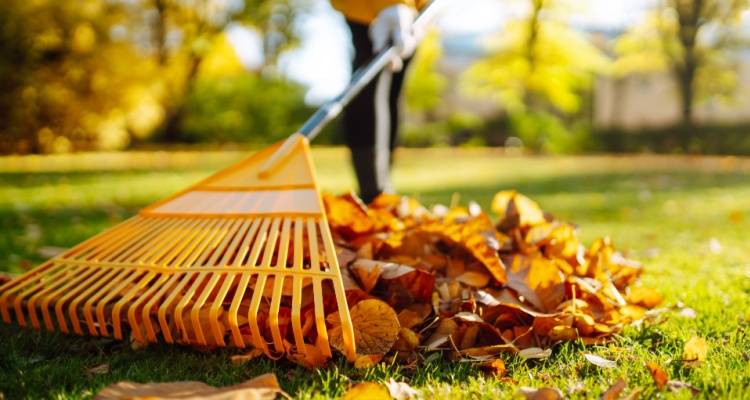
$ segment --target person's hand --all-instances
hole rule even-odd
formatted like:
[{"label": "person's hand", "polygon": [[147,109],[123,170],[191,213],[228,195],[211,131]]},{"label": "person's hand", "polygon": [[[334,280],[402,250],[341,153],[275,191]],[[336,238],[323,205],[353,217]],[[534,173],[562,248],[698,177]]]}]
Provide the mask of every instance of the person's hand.
[{"label": "person's hand", "polygon": [[395,71],[399,71],[403,66],[402,59],[409,57],[414,53],[417,45],[417,39],[412,29],[412,25],[416,16],[416,10],[404,4],[398,4],[384,8],[378,15],[375,20],[371,23],[369,31],[370,37],[373,44],[373,51],[377,53],[385,48],[391,42],[396,49],[398,56],[392,61],[391,68]]}]

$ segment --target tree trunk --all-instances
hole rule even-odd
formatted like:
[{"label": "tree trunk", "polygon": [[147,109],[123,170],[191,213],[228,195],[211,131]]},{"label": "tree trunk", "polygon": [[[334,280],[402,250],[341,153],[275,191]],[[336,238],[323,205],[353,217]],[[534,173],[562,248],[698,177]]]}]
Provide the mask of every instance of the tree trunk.
[{"label": "tree trunk", "polygon": [[704,7],[704,0],[694,0],[687,2],[674,2],[673,7],[677,11],[679,27],[678,32],[678,38],[683,50],[682,57],[675,65],[675,72],[681,99],[681,123],[683,130],[683,147],[688,151],[694,131],[693,121],[695,94],[695,78],[700,61],[697,56],[696,51],[698,32],[702,26],[701,17]]},{"label": "tree trunk", "polygon": [[189,69],[186,75],[185,81],[182,92],[175,97],[170,107],[168,107],[161,137],[165,142],[174,143],[183,141],[182,122],[185,113],[186,99],[191,93],[201,63],[203,58],[197,55],[193,55],[190,60]]}]

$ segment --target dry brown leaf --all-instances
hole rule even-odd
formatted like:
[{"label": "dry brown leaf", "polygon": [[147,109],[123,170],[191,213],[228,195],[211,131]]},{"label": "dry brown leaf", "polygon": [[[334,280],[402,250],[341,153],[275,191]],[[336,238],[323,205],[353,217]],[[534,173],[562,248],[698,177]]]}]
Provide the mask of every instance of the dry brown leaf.
[{"label": "dry brown leaf", "polygon": [[358,355],[354,363],[355,368],[362,369],[369,368],[377,364],[382,361],[384,355]]},{"label": "dry brown leaf", "polygon": [[667,374],[660,365],[654,362],[648,362],[646,365],[652,377],[655,384],[659,390],[663,389],[667,383],[669,379]]},{"label": "dry brown leaf", "polygon": [[561,400],[564,398],[562,393],[559,389],[547,387],[545,387],[538,389],[527,387],[520,387],[516,393],[517,396],[523,396],[527,400]]},{"label": "dry brown leaf", "polygon": [[323,352],[320,346],[304,343],[306,352],[297,351],[293,352],[287,351],[286,355],[289,360],[297,364],[307,368],[315,368],[320,367],[328,361],[329,356]]},{"label": "dry brown leaf", "polygon": [[88,368],[86,372],[90,375],[99,375],[104,374],[110,372],[110,367],[109,363],[104,363],[91,368]]},{"label": "dry brown leaf", "polygon": [[262,349],[254,348],[248,352],[243,354],[239,354],[230,356],[230,359],[233,364],[243,364],[256,358],[263,355],[264,353]]},{"label": "dry brown leaf", "polygon": [[[375,299],[368,299],[359,302],[349,310],[354,329],[356,347],[358,355],[381,355],[386,354],[397,340],[400,326],[395,311],[385,302]],[[339,350],[343,352],[343,333],[340,325],[329,330],[329,338],[332,345]]]},{"label": "dry brown leaf", "polygon": [[590,363],[602,368],[613,368],[617,367],[617,363],[615,361],[609,360],[599,356],[593,354],[585,353],[584,358]]},{"label": "dry brown leaf", "polygon": [[499,225],[504,228],[511,228],[519,226],[531,226],[545,223],[544,213],[536,203],[527,197],[512,190],[497,192],[493,199],[491,207],[492,211],[497,214],[501,221]]},{"label": "dry brown leaf", "polygon": [[644,288],[631,288],[629,293],[627,294],[626,299],[629,303],[642,306],[648,308],[652,308],[658,305],[662,302],[662,296],[659,292],[654,289],[650,288]]},{"label": "dry brown leaf", "polygon": [[335,196],[328,194],[322,194],[323,201],[330,226],[340,232],[345,233],[349,236],[371,232],[374,228],[374,225],[367,213],[367,207],[354,195],[350,193],[342,196]]},{"label": "dry brown leaf", "polygon": [[398,400],[407,400],[418,396],[418,391],[411,387],[408,383],[404,382],[398,382],[391,378],[386,384],[390,395],[393,399]]},{"label": "dry brown leaf", "polygon": [[144,384],[129,382],[120,382],[109,386],[100,391],[94,398],[98,400],[112,400],[142,398],[155,399],[179,399],[184,400],[195,399],[224,400],[254,400],[275,399],[277,394],[283,393],[274,374],[264,374],[240,384],[227,387],[218,388],[210,386],[202,382],[190,381],[163,383],[148,383]]},{"label": "dry brown leaf", "polygon": [[404,352],[410,352],[415,350],[419,346],[420,342],[420,336],[409,328],[401,327],[399,330],[399,335],[397,340],[393,347],[395,351]]},{"label": "dry brown leaf", "polygon": [[626,381],[622,378],[620,378],[611,385],[610,388],[601,395],[600,400],[617,400],[622,392],[627,386]]},{"label": "dry brown leaf", "polygon": [[489,283],[490,277],[486,274],[480,272],[474,271],[467,271],[457,277],[456,280],[467,285],[472,287],[481,288],[485,287]]},{"label": "dry brown leaf", "polygon": [[343,400],[391,400],[391,396],[386,388],[381,385],[374,382],[363,382],[355,385],[348,390],[341,398]]},{"label": "dry brown leaf", "polygon": [[552,352],[550,348],[546,349],[542,349],[537,347],[529,347],[518,352],[519,356],[525,359],[544,359],[550,357]]},{"label": "dry brown leaf", "polygon": [[485,371],[493,376],[497,378],[505,376],[507,372],[505,364],[502,359],[493,359],[480,363],[479,366]]},{"label": "dry brown leaf", "polygon": [[[347,298],[352,309],[366,298],[383,300],[398,312],[395,345],[377,347],[377,355],[399,352],[403,361],[417,349],[448,350],[453,357],[466,357],[485,363],[500,352],[518,353],[525,358],[546,358],[552,353],[549,347],[560,341],[580,340],[583,344],[603,344],[626,324],[652,318],[655,314],[651,308],[661,302],[661,295],[652,289],[630,288],[642,271],[641,265],[622,256],[609,238],[598,239],[586,249],[578,238],[575,225],[557,220],[545,213],[530,199],[514,191],[498,192],[493,200],[493,210],[501,217],[497,225],[476,204],[468,206],[436,207],[429,211],[414,199],[396,195],[382,195],[367,207],[351,194],[328,199],[325,204],[336,223],[330,225],[338,246],[347,249],[344,272],[357,279],[360,294],[351,298],[347,289]],[[334,347],[340,347],[340,330],[336,317],[328,320],[330,340]],[[587,361],[604,369],[616,366],[614,361],[587,354]],[[335,311],[335,302],[328,300],[325,312],[328,316]]]},{"label": "dry brown leaf", "polygon": [[707,342],[702,337],[694,336],[685,343],[682,358],[686,366],[691,367],[697,366],[707,358],[708,348]]}]

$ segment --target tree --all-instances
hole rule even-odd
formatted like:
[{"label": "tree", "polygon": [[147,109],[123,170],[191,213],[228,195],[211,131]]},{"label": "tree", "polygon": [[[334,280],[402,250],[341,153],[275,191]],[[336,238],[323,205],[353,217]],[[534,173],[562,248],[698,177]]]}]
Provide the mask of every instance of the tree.
[{"label": "tree", "polygon": [[130,141],[127,129],[129,116],[135,105],[130,101],[141,87],[139,83],[153,71],[139,56],[130,44],[113,39],[109,32],[125,19],[124,9],[118,4],[109,1],[89,0],[74,2],[7,0],[0,2],[0,78],[0,152],[48,152],[122,147]]},{"label": "tree", "polygon": [[713,96],[730,96],[736,81],[731,54],[741,43],[739,24],[742,12],[750,6],[749,0],[662,0],[642,24],[633,28],[618,40],[617,51],[620,56],[615,69],[621,75],[636,71],[669,70],[679,91],[682,124],[688,127],[693,125],[695,102]]},{"label": "tree", "polygon": [[[280,53],[296,43],[296,36],[293,30],[292,22],[296,12],[291,0],[250,0],[230,2],[221,0],[143,0],[134,4],[132,9],[147,30],[151,32],[151,50],[163,72],[165,89],[163,102],[165,106],[166,116],[161,131],[163,140],[171,142],[177,142],[183,139],[181,125],[185,111],[186,99],[192,91],[202,63],[214,44],[222,40],[221,36],[230,25],[238,24],[254,28],[262,34],[264,51],[264,70],[271,75],[275,75],[275,65]],[[297,1],[294,6],[304,9],[304,3]],[[175,43],[176,35],[180,38]]]},{"label": "tree", "polygon": [[571,28],[567,22],[565,8],[568,4],[563,0],[516,0],[527,7],[527,14],[517,19],[509,21],[489,44],[489,55],[469,68],[465,77],[465,88],[470,94],[490,97],[499,102],[512,119],[532,114],[539,115],[546,120],[556,117],[573,115],[580,111],[584,100],[584,94],[590,90],[595,74],[606,70],[609,61],[606,56],[580,33]]},{"label": "tree", "polygon": [[405,85],[405,92],[406,104],[410,112],[416,113],[428,120],[432,119],[438,106],[443,103],[442,97],[447,86],[447,79],[438,71],[438,63],[443,54],[438,30],[432,29],[427,32],[421,44],[412,61]]}]

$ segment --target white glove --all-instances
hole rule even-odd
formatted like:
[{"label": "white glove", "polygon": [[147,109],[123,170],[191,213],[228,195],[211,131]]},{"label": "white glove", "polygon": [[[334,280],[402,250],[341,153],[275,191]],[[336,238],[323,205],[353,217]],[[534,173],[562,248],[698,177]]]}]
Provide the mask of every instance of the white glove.
[{"label": "white glove", "polygon": [[396,49],[399,57],[395,58],[392,62],[391,67],[394,71],[400,71],[403,65],[402,59],[409,57],[414,53],[418,41],[412,26],[417,13],[414,9],[404,4],[398,4],[387,7],[382,10],[371,24],[369,30],[370,38],[373,44],[373,51],[376,53],[382,50],[391,42]]}]

